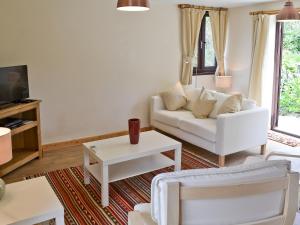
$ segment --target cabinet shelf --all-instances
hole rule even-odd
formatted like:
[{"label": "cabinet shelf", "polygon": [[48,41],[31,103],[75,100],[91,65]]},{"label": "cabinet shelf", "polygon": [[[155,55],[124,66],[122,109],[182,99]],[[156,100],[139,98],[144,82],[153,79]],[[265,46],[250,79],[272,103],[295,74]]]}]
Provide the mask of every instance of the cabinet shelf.
[{"label": "cabinet shelf", "polygon": [[17,150],[13,150],[13,159],[7,163],[3,165],[0,166],[0,177],[14,170],[28,162],[38,157],[39,156],[39,152],[35,149],[29,150],[31,149],[19,149]]},{"label": "cabinet shelf", "polygon": [[33,128],[38,126],[38,122],[36,121],[32,121],[30,122],[29,122],[19,127],[12,129],[12,135],[16,135],[17,134]]}]

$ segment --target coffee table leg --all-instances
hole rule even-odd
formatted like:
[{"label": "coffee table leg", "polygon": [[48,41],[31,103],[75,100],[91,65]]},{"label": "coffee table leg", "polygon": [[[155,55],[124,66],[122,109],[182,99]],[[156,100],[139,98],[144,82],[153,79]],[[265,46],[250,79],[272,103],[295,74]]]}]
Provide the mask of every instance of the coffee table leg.
[{"label": "coffee table leg", "polygon": [[174,157],[175,162],[175,166],[174,170],[176,171],[180,171],[181,169],[181,157],[182,151],[182,147],[181,145],[179,146],[175,149],[175,159]]},{"label": "coffee table leg", "polygon": [[60,215],[56,217],[55,216],[55,221],[56,225],[64,225],[65,224],[64,219],[64,214]]},{"label": "coffee table leg", "polygon": [[84,149],[84,183],[86,184],[90,184],[90,176],[89,172],[87,168],[90,164],[90,162],[89,153],[87,149]]},{"label": "coffee table leg", "polygon": [[108,166],[106,165],[105,164],[102,168],[102,175],[101,190],[102,206],[105,207],[109,205],[109,182],[108,178],[109,179],[108,175],[109,171],[108,170]]}]

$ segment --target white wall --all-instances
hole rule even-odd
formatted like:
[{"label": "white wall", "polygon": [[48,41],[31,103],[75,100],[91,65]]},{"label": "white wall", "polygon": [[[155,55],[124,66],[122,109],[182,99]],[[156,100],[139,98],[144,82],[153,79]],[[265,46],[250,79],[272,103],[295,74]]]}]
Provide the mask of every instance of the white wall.
[{"label": "white wall", "polygon": [[139,117],[142,121],[142,126],[148,126],[148,106],[150,96],[170,86],[179,79],[180,68],[179,11],[176,5],[153,3],[151,11],[144,13],[130,13],[118,12],[115,8],[115,0],[28,0],[24,1],[16,0],[1,0],[0,15],[0,66],[27,64],[29,68],[30,94],[32,98],[43,99],[41,112],[43,144],[48,143],[117,131],[127,129],[127,119],[131,117]]},{"label": "white wall", "polygon": [[[252,43],[252,18],[248,13],[252,11],[267,10],[272,10],[281,9],[283,5],[283,1],[273,3],[259,4],[251,6],[245,7],[233,8],[229,10],[229,23],[227,55],[226,57],[228,73],[233,76],[233,91],[243,92],[246,96],[248,92],[251,65]],[[300,7],[300,0],[296,0],[294,3],[296,7]]]},{"label": "white wall", "polygon": [[[43,143],[48,143],[117,131],[127,129],[127,119],[131,117],[138,117],[142,119],[142,126],[148,126],[149,96],[170,86],[179,79],[181,58],[180,49],[180,21],[179,11],[176,5],[166,2],[160,3],[153,1],[151,11],[144,13],[130,13],[118,12],[115,8],[116,0],[28,0],[24,1],[16,0],[1,0],[0,15],[0,66],[27,64],[29,68],[30,91],[32,98],[38,98],[43,100],[41,112]],[[252,23],[249,11],[265,9],[278,9],[282,7],[282,3],[272,3],[232,9],[229,10],[229,42],[226,59],[230,74],[234,76],[234,91],[240,91],[247,94],[250,70],[251,52]],[[209,88],[214,88],[213,76],[202,76],[197,78],[197,86],[205,86]],[[300,7],[300,0],[296,0],[296,5]]]}]

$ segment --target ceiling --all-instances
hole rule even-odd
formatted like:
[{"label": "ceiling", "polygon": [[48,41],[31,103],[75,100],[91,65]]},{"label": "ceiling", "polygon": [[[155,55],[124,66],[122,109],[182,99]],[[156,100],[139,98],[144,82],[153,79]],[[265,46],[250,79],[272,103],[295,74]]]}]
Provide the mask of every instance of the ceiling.
[{"label": "ceiling", "polygon": [[[216,7],[225,7],[229,8],[232,7],[236,7],[250,5],[261,3],[273,2],[277,2],[280,0],[151,0],[154,2],[160,2],[158,3],[166,2],[170,3],[171,2],[177,4],[181,4],[181,3],[185,4],[189,4],[202,5]],[[284,2],[284,0],[280,1],[283,2]]]}]

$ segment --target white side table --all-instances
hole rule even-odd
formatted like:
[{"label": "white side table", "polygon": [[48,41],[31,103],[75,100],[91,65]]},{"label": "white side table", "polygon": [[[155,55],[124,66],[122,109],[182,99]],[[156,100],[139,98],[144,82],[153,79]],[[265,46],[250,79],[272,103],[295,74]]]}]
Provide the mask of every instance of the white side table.
[{"label": "white side table", "polygon": [[6,191],[3,197],[0,201],[0,224],[3,225],[9,224],[12,225],[30,225],[38,223],[49,220],[54,218],[57,225],[64,225],[64,209],[62,205],[45,177],[36,178],[6,185]]}]

